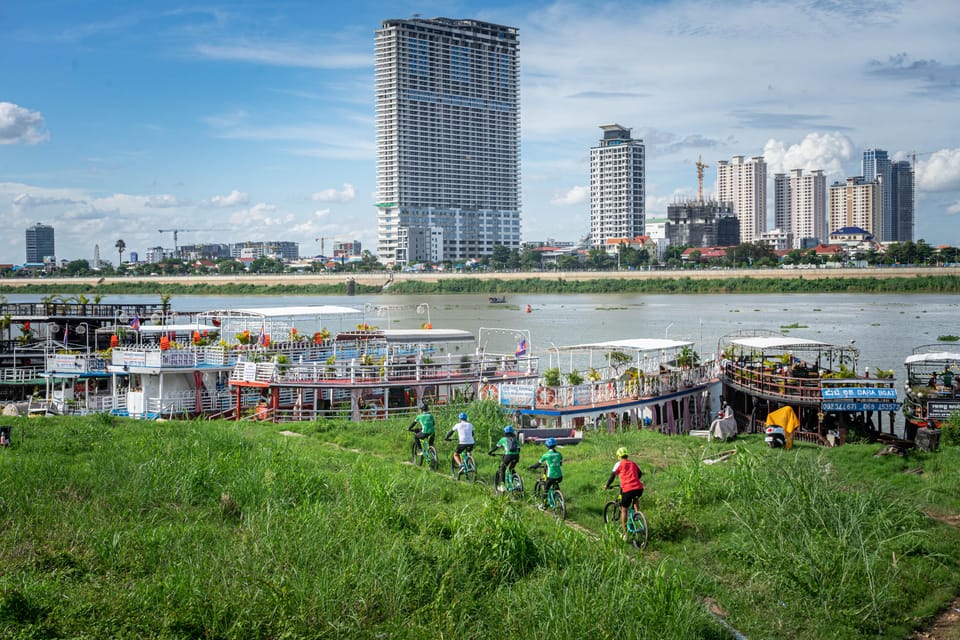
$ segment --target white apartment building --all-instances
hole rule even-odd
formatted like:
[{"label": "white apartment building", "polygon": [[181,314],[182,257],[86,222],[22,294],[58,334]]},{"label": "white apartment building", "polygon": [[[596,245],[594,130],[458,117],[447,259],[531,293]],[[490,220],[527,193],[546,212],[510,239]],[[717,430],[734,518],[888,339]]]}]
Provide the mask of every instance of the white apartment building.
[{"label": "white apartment building", "polygon": [[593,247],[603,247],[609,238],[637,237],[645,234],[645,148],[642,140],[631,139],[631,130],[617,124],[601,125],[603,136],[598,145],[590,149],[590,240]]},{"label": "white apartment building", "polygon": [[763,157],[758,156],[745,160],[744,156],[734,156],[732,161],[722,160],[718,162],[717,200],[722,203],[731,203],[734,213],[740,221],[740,243],[754,243],[766,229],[766,193],[767,167]]},{"label": "white apartment building", "polygon": [[867,181],[860,176],[847,178],[846,183],[834,183],[829,189],[829,227],[831,232],[848,227],[857,227],[877,237],[882,227],[882,189],[880,180]]},{"label": "white apartment building", "polygon": [[468,259],[490,254],[495,245],[520,248],[520,135],[518,29],[474,20],[412,18],[384,21],[375,38],[376,107],[378,156],[377,179],[378,237],[377,249],[379,260],[389,263],[430,259],[428,255],[398,255],[400,228],[442,229],[442,255],[449,260]]},{"label": "white apartment building", "polygon": [[776,227],[792,235],[793,248],[801,248],[806,245],[822,243],[828,239],[827,218],[827,200],[826,177],[821,169],[804,174],[802,169],[792,169],[789,175],[776,173],[774,183],[774,215]]}]

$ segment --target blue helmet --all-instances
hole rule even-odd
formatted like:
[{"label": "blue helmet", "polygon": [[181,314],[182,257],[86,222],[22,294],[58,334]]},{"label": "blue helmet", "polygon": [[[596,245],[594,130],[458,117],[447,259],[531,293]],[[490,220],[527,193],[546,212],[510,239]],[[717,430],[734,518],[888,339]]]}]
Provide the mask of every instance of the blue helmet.
[{"label": "blue helmet", "polygon": [[458,417],[461,420],[467,420],[468,417],[466,412],[461,412]]},{"label": "blue helmet", "polygon": [[504,426],[503,431],[506,434],[510,434],[514,433],[514,429],[512,425],[508,425]]},{"label": "blue helmet", "polygon": [[550,437],[546,439],[544,443],[546,447],[551,448],[555,447],[557,444],[556,438]]}]

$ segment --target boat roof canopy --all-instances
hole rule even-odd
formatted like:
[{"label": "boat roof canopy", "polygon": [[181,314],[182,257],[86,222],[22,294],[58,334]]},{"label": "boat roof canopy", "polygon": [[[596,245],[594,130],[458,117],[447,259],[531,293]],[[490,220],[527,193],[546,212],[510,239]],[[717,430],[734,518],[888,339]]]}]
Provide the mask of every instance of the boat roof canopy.
[{"label": "boat roof canopy", "polygon": [[[189,333],[194,331],[219,332],[221,328],[211,325],[195,323],[193,324],[179,324],[157,325],[141,325],[137,331],[142,334],[150,334],[174,332],[175,333]],[[135,331],[128,327],[126,328],[130,331]]]},{"label": "boat roof canopy", "polygon": [[475,342],[475,336],[469,331],[454,329],[394,329],[392,330],[385,330],[381,332],[388,343],[423,343],[446,342]]},{"label": "boat roof canopy", "polygon": [[639,352],[645,352],[678,349],[688,346],[692,346],[694,342],[665,339],[647,338],[636,338],[632,339],[624,339],[574,345],[555,347],[550,350],[555,351],[594,350],[627,350]]},{"label": "boat roof canopy", "polygon": [[203,312],[201,316],[208,317],[212,316],[233,317],[279,318],[302,317],[337,316],[360,316],[364,314],[361,310],[349,307],[332,305],[306,305],[302,306],[274,307],[245,308]]},{"label": "boat roof canopy", "polygon": [[832,347],[839,348],[838,346],[813,340],[786,336],[746,336],[727,339],[727,343],[747,348],[756,350],[777,349],[811,349],[828,348]]},{"label": "boat roof canopy", "polygon": [[924,363],[935,364],[956,364],[960,363],[960,353],[943,351],[941,352],[935,352],[912,354],[905,359],[905,365]]}]

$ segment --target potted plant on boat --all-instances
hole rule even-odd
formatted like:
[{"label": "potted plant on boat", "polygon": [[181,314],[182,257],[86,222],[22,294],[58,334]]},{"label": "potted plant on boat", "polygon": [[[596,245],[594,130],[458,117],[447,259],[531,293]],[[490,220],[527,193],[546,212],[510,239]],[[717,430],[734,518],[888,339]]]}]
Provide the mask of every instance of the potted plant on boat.
[{"label": "potted plant on boat", "polygon": [[583,376],[577,371],[573,370],[566,374],[566,379],[568,384],[572,386],[576,386],[582,384],[584,380]]},{"label": "potted plant on boat", "polygon": [[544,371],[543,378],[543,385],[549,387],[558,387],[561,383],[561,371],[559,367],[553,367],[555,368],[550,368]]},{"label": "potted plant on boat", "polygon": [[699,354],[689,346],[683,346],[677,355],[676,360],[678,366],[683,369],[689,369],[699,364],[700,360]]},{"label": "potted plant on boat", "polygon": [[605,354],[605,356],[608,361],[609,365],[613,372],[613,377],[618,377],[620,373],[620,368],[624,366],[632,361],[632,357],[628,354],[621,351],[610,351]]}]

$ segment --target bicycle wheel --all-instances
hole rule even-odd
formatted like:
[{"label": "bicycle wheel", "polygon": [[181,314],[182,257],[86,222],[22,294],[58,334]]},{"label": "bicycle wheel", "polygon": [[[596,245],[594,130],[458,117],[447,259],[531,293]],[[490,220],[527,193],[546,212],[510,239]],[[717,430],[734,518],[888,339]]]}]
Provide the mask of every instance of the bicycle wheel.
[{"label": "bicycle wheel", "polygon": [[512,480],[513,488],[512,486],[513,495],[518,499],[522,499],[524,495],[524,489],[523,482],[521,476],[516,472],[512,472]]},{"label": "bicycle wheel", "polygon": [[460,466],[455,460],[452,455],[450,461],[450,469],[451,475],[454,480],[458,480],[460,472]]},{"label": "bicycle wheel", "polygon": [[418,441],[415,441],[416,443],[413,448],[411,453],[412,457],[412,462],[417,466],[422,466],[424,462],[424,457],[425,453]]},{"label": "bicycle wheel", "polygon": [[427,449],[424,455],[428,459],[428,463],[431,469],[435,471],[438,470],[439,464],[439,460],[437,452],[434,446],[430,445]]},{"label": "bicycle wheel", "polygon": [[635,511],[633,514],[633,523],[636,533],[632,535],[632,541],[634,546],[639,549],[643,549],[647,546],[649,535],[649,529],[645,515],[639,511]]},{"label": "bicycle wheel", "polygon": [[611,524],[615,523],[619,525],[621,522],[621,510],[619,501],[615,500],[612,500],[607,502],[603,509],[603,520],[604,524]]},{"label": "bicycle wheel", "polygon": [[554,494],[553,501],[554,501],[553,510],[555,517],[559,520],[565,520],[566,514],[565,499],[562,493],[558,490],[554,490]]},{"label": "bicycle wheel", "polygon": [[466,475],[466,479],[470,482],[475,482],[477,477],[477,469],[475,461],[471,454],[467,453],[464,460],[465,464],[465,469],[463,473]]},{"label": "bicycle wheel", "polygon": [[536,480],[534,487],[534,498],[537,504],[543,505],[543,498],[545,483],[541,480]]}]

